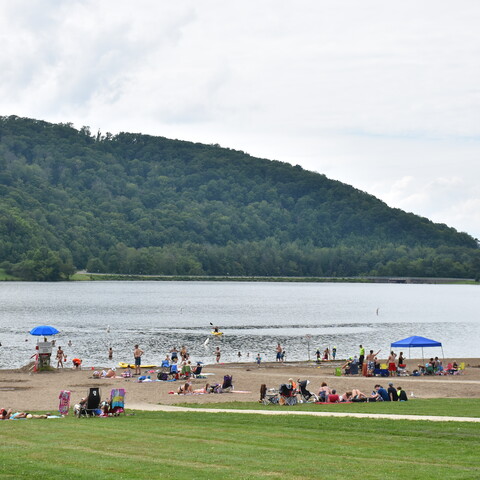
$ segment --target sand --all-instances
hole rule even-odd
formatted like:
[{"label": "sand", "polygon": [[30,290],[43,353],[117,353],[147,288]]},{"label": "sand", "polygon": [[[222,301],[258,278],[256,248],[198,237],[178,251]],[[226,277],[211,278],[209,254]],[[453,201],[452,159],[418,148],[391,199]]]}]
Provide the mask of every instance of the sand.
[{"label": "sand", "polygon": [[[310,380],[309,390],[316,393],[323,381],[340,393],[356,388],[369,395],[375,384],[379,383],[386,387],[391,380],[395,386],[401,386],[410,396],[412,392],[416,398],[480,398],[480,359],[466,358],[468,359],[455,359],[458,363],[465,362],[466,368],[463,375],[382,378],[376,377],[370,378],[361,376],[341,377],[334,376],[334,369],[339,363],[324,363],[319,366],[315,364],[289,363],[282,364],[266,363],[259,367],[252,363],[208,365],[204,367],[204,372],[212,374],[205,379],[193,379],[193,388],[201,388],[207,383],[221,383],[225,374],[233,375],[234,393],[199,395],[171,395],[169,391],[176,391],[183,381],[139,383],[135,377],[130,379],[118,378],[110,378],[93,379],[91,370],[60,369],[50,372],[32,373],[26,368],[15,370],[0,370],[0,408],[10,408],[21,411],[43,411],[56,412],[59,404],[58,396],[61,390],[71,390],[72,405],[88,393],[89,387],[101,387],[102,398],[107,398],[112,388],[126,388],[126,407],[132,409],[146,409],[150,406],[158,404],[173,405],[181,403],[198,404],[237,401],[241,402],[258,401],[261,384],[277,388],[282,383],[287,383],[289,378]],[[411,370],[422,360],[408,360],[407,369]],[[452,360],[444,359],[444,365]],[[235,393],[236,390],[251,393]],[[150,374],[153,380],[157,374]],[[117,373],[121,373],[122,369],[117,369]]]}]

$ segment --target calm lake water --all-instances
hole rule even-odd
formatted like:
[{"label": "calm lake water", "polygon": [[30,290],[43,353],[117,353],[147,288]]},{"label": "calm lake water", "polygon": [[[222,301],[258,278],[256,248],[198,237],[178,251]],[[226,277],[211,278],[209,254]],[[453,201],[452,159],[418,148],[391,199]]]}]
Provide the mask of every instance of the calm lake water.
[{"label": "calm lake water", "polygon": [[[318,349],[336,346],[339,357],[358,354],[358,344],[387,353],[391,342],[413,335],[418,335],[442,341],[445,357],[479,357],[480,319],[480,293],[478,287],[466,285],[408,285],[386,284],[196,282],[82,282],[60,283],[18,283],[2,282],[0,286],[0,368],[15,368],[27,364],[35,349],[37,338],[28,334],[32,327],[43,324],[55,326],[60,332],[56,337],[56,344],[62,346],[70,361],[75,356],[82,358],[86,366],[109,366],[122,361],[132,361],[133,344],[138,343],[145,352],[143,363],[159,363],[173,346],[187,345],[193,359],[213,363],[215,346],[220,346],[223,362],[237,361],[239,351],[243,361],[253,361],[259,352],[266,361],[274,361],[277,341],[285,348],[288,360],[305,360]],[[212,336],[210,322],[219,326],[225,334],[221,339]],[[434,348],[425,350],[425,356],[442,354],[441,349]],[[411,349],[411,358],[421,357],[421,349]],[[114,361],[108,361],[108,346],[113,346]]]}]

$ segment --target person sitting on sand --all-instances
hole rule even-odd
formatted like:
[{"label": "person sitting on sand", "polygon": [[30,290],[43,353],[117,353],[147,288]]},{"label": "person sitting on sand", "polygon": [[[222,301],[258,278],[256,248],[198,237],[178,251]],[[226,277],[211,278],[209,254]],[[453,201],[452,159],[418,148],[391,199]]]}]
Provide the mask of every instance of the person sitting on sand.
[{"label": "person sitting on sand", "polygon": [[193,393],[192,385],[190,381],[188,380],[187,380],[184,385],[179,387],[178,392],[178,394],[182,394]]},{"label": "person sitting on sand", "polygon": [[115,378],[116,376],[116,371],[115,367],[112,367],[106,372],[105,377],[108,378]]},{"label": "person sitting on sand", "polygon": [[[355,368],[355,367],[358,362],[358,361],[355,356],[355,359],[352,359],[352,357],[349,357],[349,358],[346,362],[341,368],[344,370],[344,374],[346,375],[350,375],[352,371],[352,367]],[[355,369],[356,372],[359,369]]]},{"label": "person sitting on sand", "polygon": [[210,387],[211,386],[207,383],[204,388],[198,389],[193,390],[193,393],[200,394],[205,394],[210,393],[209,389]]}]

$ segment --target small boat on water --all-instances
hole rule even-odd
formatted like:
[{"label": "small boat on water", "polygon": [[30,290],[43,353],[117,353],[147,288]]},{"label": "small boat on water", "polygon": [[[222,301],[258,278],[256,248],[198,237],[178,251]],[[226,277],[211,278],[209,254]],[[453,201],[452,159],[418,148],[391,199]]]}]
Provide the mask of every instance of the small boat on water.
[{"label": "small boat on water", "polygon": [[223,332],[215,331],[210,332],[213,334],[211,335],[219,336],[223,335]]}]

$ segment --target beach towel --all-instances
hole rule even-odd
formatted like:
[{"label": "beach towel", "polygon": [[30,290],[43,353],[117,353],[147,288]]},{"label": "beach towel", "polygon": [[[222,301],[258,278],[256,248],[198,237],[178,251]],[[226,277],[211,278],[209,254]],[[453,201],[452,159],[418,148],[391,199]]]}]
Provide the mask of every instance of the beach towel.
[{"label": "beach towel", "polygon": [[119,389],[112,389],[111,394],[111,407],[112,409],[117,407],[124,408],[125,396],[125,389],[121,388]]},{"label": "beach towel", "polygon": [[69,411],[70,400],[70,396],[71,392],[66,390],[62,390],[59,395],[60,402],[59,405],[59,413],[63,415],[68,415]]}]

